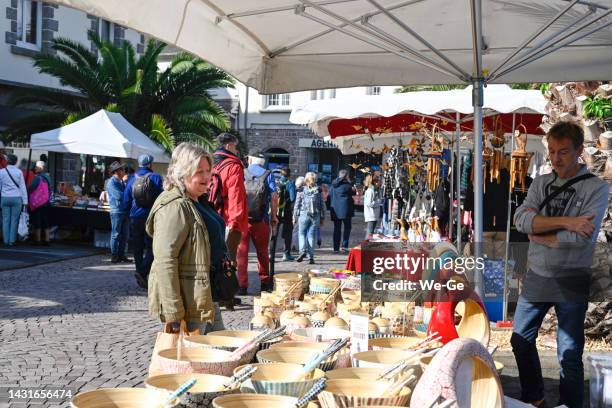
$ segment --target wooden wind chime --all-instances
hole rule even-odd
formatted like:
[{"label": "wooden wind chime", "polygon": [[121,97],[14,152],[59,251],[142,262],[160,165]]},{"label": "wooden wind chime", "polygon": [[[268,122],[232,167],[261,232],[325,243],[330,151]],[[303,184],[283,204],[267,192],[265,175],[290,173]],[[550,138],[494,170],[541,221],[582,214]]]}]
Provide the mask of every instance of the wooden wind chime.
[{"label": "wooden wind chime", "polygon": [[437,189],[439,182],[441,166],[441,158],[443,151],[443,136],[436,136],[436,125],[434,124],[431,135],[431,146],[428,153],[427,170],[427,183],[429,191],[433,192]]},{"label": "wooden wind chime", "polygon": [[499,184],[501,180],[501,170],[503,167],[504,158],[503,153],[503,148],[505,144],[505,136],[502,124],[498,115],[495,125],[495,130],[490,140],[490,142],[493,147],[489,165],[489,179],[491,183],[495,180]]},{"label": "wooden wind chime", "polygon": [[514,191],[515,185],[520,184],[520,191],[524,192],[526,191],[525,180],[528,172],[528,168],[530,157],[526,150],[527,140],[527,128],[522,124],[520,124],[515,131],[514,135],[515,139],[516,147],[511,155],[510,188]]}]

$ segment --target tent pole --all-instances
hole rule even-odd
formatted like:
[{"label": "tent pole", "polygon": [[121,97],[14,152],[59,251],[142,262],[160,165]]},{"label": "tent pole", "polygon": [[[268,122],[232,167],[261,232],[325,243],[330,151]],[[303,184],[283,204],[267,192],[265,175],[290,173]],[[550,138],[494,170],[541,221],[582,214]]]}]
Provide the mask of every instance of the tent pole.
[{"label": "tent pole", "polygon": [[[504,267],[504,279],[503,306],[502,317],[503,321],[507,321],[508,305],[508,265],[510,245],[510,233],[512,221],[511,219],[512,187],[510,184],[509,189],[509,194],[507,206],[507,217],[505,254]],[[513,113],[512,122],[511,144],[511,148],[510,155],[514,149],[514,133],[516,125],[516,113]]]},{"label": "tent pole", "polygon": [[[482,4],[481,0],[471,0],[473,47],[474,58],[473,75],[472,79],[473,85],[474,133],[474,236],[475,249],[474,254],[476,259],[482,259],[483,229],[483,145],[482,137],[483,123],[483,100],[484,82],[482,66]],[[482,299],[484,294],[482,269],[477,266],[474,275],[474,290]],[[476,265],[480,265],[477,261]]]},{"label": "tent pole", "polygon": [[457,249],[461,254],[462,252],[461,246],[462,242],[461,213],[461,166],[462,162],[460,152],[460,113],[456,111],[456,134],[455,138],[456,142],[455,151],[457,158],[457,171],[455,175],[456,184],[457,188],[456,192],[457,210],[456,218],[457,220]]},{"label": "tent pole", "polygon": [[29,180],[30,176],[31,158],[32,154],[31,143],[31,135],[30,137],[30,143],[28,144],[29,148],[29,151],[27,165],[25,171],[25,178],[26,186],[28,187],[30,182],[33,180]]},{"label": "tent pole", "polygon": [[449,219],[448,226],[448,233],[449,241],[453,242],[452,241],[453,227],[453,211],[454,185],[453,181],[454,173],[454,162],[455,164],[454,155],[454,150],[453,152],[454,143],[458,143],[458,138],[455,136],[449,150],[450,152],[450,164],[449,171],[446,178],[450,183],[450,198],[449,196],[450,201],[449,212],[448,221]]}]

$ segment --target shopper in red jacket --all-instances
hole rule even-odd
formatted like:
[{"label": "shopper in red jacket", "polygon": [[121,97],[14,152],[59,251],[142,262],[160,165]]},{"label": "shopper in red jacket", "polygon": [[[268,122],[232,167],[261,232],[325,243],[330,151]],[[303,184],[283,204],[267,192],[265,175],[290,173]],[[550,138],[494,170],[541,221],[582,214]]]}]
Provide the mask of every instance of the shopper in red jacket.
[{"label": "shopper in red jacket", "polygon": [[228,249],[228,255],[231,261],[236,261],[237,250],[243,234],[248,234],[248,205],[244,181],[244,166],[239,156],[238,146],[238,141],[234,135],[227,133],[221,133],[217,138],[217,142],[219,146],[214,153],[214,163],[213,172],[219,175],[221,182],[221,194],[222,208],[216,208],[224,219],[226,224],[226,242]]}]

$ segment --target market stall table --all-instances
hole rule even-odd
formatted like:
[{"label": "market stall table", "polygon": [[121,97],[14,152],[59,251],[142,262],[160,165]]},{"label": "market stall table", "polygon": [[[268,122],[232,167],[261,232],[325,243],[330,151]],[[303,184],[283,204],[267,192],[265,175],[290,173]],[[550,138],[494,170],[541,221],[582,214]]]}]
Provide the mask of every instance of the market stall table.
[{"label": "market stall table", "polygon": [[110,213],[104,210],[57,206],[50,206],[48,211],[49,225],[61,227],[88,227],[101,230],[111,230]]}]

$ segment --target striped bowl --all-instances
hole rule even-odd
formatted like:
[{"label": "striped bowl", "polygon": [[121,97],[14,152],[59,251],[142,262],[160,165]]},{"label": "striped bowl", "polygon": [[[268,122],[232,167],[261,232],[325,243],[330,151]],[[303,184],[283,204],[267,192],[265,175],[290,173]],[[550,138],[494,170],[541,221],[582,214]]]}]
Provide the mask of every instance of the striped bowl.
[{"label": "striped bowl", "polygon": [[[257,370],[250,379],[244,382],[241,387],[241,392],[246,393],[281,395],[296,397],[300,397],[310,390],[318,379],[324,377],[325,373],[319,369],[313,370],[306,378],[298,380],[290,380],[300,377],[302,366],[298,364],[282,363],[270,363],[266,364],[251,364],[251,366],[257,367]],[[234,371],[238,371],[245,366],[241,366]]]},{"label": "striped bowl", "polygon": [[412,392],[410,388],[405,387],[400,391],[398,395],[391,397],[380,397],[389,386],[389,382],[384,381],[380,381],[349,379],[336,379],[327,381],[325,389],[317,396],[322,408],[350,408],[354,407],[383,405],[390,406],[407,406]]},{"label": "striped bowl", "polygon": [[[259,351],[256,355],[257,361],[260,363],[290,363],[303,365],[320,352],[313,349],[294,347],[283,348],[279,346],[271,349]],[[324,371],[334,369],[337,362],[337,356],[332,356],[318,365],[318,368]]]},{"label": "striped bowl", "polygon": [[[297,403],[298,399],[294,397],[258,394],[238,394],[234,395],[228,395],[216,398],[213,402],[213,407],[216,408],[288,408],[293,407]],[[319,408],[312,402],[307,405],[307,408]]]},{"label": "striped bowl", "polygon": [[212,406],[212,400],[217,397],[224,395],[239,393],[239,389],[237,385],[230,389],[226,389],[223,384],[229,381],[229,377],[209,374],[167,374],[147,378],[144,383],[146,388],[164,392],[171,392],[177,389],[184,383],[192,378],[197,380],[194,386],[185,394],[181,398],[181,407],[188,408],[207,408]]}]

